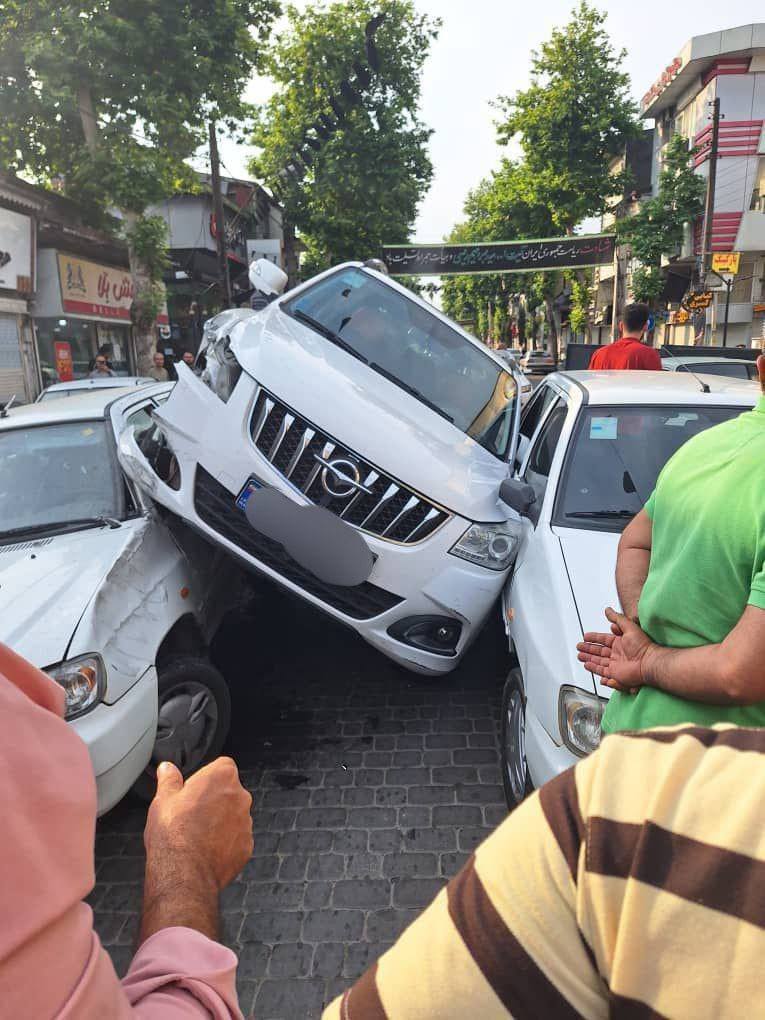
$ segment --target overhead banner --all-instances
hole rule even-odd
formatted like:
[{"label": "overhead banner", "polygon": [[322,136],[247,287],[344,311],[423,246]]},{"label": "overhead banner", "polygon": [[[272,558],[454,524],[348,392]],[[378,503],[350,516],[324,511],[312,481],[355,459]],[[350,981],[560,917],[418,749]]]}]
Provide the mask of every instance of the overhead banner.
[{"label": "overhead banner", "polygon": [[130,321],[134,290],[132,278],[128,270],[103,265],[73,256],[58,253],[58,264],[63,310],[71,314]]},{"label": "overhead banner", "polygon": [[392,275],[420,276],[533,271],[591,267],[613,263],[616,237],[611,234],[600,234],[536,240],[465,244],[383,246],[383,259]]}]

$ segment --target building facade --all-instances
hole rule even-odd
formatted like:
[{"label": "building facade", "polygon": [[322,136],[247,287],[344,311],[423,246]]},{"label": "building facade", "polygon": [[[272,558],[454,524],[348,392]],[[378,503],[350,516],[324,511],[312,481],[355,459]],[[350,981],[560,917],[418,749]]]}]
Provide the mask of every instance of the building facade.
[{"label": "building facade", "polygon": [[[655,189],[661,168],[663,150],[675,133],[681,133],[697,151],[694,161],[696,172],[708,181],[711,155],[712,129],[711,116],[713,100],[719,99],[721,113],[711,238],[711,252],[740,252],[740,268],[732,287],[729,304],[727,346],[762,346],[765,339],[765,24],[754,24],[691,38],[641,99],[641,115],[654,121],[652,165],[652,182]],[[678,294],[668,291],[668,315],[657,331],[657,342],[692,344],[722,344],[725,293],[723,282],[713,275],[696,283],[714,290],[714,300],[706,312],[691,318],[680,308]],[[689,227],[684,247],[671,261],[668,271],[690,285],[702,254],[705,218],[701,217]]]}]

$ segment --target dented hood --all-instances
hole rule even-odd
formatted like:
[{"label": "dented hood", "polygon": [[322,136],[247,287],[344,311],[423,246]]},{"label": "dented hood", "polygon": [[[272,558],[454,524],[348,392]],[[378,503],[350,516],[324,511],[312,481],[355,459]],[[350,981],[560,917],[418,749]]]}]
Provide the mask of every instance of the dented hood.
[{"label": "dented hood", "polygon": [[243,369],[279,399],[370,462],[450,510],[474,521],[504,520],[508,513],[498,502],[498,488],[508,474],[508,466],[422,402],[306,326],[287,315],[275,304],[264,312],[243,318],[230,328],[231,346]]},{"label": "dented hood", "polygon": [[62,660],[83,614],[112,566],[130,544],[136,528],[146,526],[143,520],[125,522],[120,528],[95,528],[0,547],[0,640],[39,667],[51,666]]}]

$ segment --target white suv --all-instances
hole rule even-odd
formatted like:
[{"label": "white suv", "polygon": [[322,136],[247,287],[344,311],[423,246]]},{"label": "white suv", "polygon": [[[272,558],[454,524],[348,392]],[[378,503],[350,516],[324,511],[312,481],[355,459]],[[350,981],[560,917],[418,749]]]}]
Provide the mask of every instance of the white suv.
[{"label": "white suv", "polygon": [[577,661],[576,645],[586,631],[606,629],[605,606],[619,606],[614,577],[618,541],[625,526],[646,501],[665,462],[689,437],[754,407],[760,392],[751,383],[681,372],[556,372],[539,385],[523,416],[514,478],[502,485],[502,497],[521,514],[523,531],[517,559],[503,595],[503,609],[510,646],[518,660],[505,685],[501,723],[504,785],[508,804],[515,807],[529,787],[541,785],[599,746],[601,717],[610,692]]},{"label": "white suv", "polygon": [[352,263],[335,268],[298,287],[261,311],[225,311],[207,324],[196,374],[181,364],[172,397],[154,416],[175,459],[172,478],[156,472],[130,434],[124,433],[119,452],[124,469],[158,501],[250,566],[347,625],[399,664],[427,675],[452,671],[498,597],[514,554],[518,528],[497,495],[513,458],[520,415],[519,385],[512,369],[430,305],[377,271]]},{"label": "white suv", "polygon": [[154,384],[136,389],[98,389],[82,395],[25,406],[0,417],[0,639],[60,683],[66,692],[67,718],[88,746],[96,778],[99,814],[108,810],[137,782],[140,793],[151,793],[154,762],[169,758],[187,774],[221,749],[229,725],[230,701],[225,681],[206,656],[207,644],[235,587],[236,572],[228,559],[178,522],[165,523],[154,506],[123,477],[116,456],[116,436],[124,429],[148,442],[153,430],[152,414],[172,387]]}]

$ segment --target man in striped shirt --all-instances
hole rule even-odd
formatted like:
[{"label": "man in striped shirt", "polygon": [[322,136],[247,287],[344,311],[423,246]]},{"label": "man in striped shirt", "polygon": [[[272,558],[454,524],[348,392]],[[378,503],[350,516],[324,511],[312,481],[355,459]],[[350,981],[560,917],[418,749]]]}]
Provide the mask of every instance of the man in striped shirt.
[{"label": "man in striped shirt", "polygon": [[765,828],[761,822],[765,791],[765,731],[722,725],[707,729],[691,725],[608,736],[600,750],[529,797],[476,851],[462,871],[364,976],[325,1011],[324,1020],[491,1020],[509,1017],[554,1020],[570,1018],[738,1018],[760,1016],[765,1009],[761,967],[765,954]]}]

